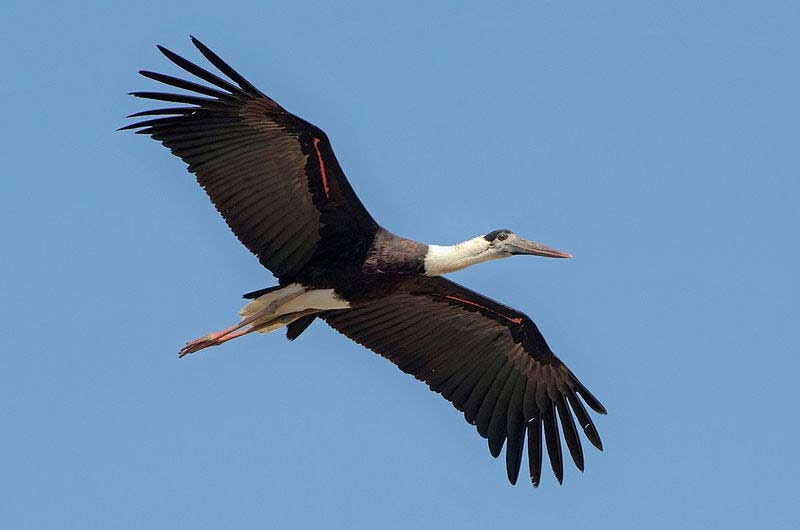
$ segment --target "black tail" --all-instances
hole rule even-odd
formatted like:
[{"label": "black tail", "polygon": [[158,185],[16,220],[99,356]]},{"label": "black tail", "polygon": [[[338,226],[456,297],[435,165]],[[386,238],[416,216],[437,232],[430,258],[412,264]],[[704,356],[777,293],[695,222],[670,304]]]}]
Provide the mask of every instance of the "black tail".
[{"label": "black tail", "polygon": [[243,294],[243,298],[248,299],[255,299],[263,295],[281,288],[284,286],[278,285],[277,286],[269,287],[250,292]]},{"label": "black tail", "polygon": [[287,338],[291,341],[295,340],[299,336],[312,324],[317,315],[311,314],[302,317],[292,322],[287,325],[286,334]]}]

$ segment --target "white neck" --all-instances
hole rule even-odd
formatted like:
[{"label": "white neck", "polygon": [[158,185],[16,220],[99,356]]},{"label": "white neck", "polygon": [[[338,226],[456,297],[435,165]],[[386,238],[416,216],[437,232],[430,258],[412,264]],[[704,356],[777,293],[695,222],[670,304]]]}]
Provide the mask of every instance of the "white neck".
[{"label": "white neck", "polygon": [[478,263],[498,258],[502,256],[490,251],[490,244],[482,235],[475,238],[450,246],[429,245],[427,253],[424,260],[425,274],[429,276],[435,276],[460,270]]}]

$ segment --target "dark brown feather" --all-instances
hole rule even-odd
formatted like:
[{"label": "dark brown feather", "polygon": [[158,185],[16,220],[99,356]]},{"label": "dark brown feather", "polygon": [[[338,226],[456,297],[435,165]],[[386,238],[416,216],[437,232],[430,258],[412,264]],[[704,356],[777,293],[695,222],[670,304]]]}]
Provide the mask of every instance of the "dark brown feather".
[{"label": "dark brown feather", "polygon": [[529,422],[527,431],[528,435],[528,454],[530,479],[533,486],[538,487],[540,483],[542,463],[542,440],[541,436],[542,424],[541,415],[537,412]]},{"label": "dark brown feather", "polygon": [[507,416],[507,437],[506,460],[507,477],[511,484],[516,484],[521,465],[526,427],[522,410],[522,404],[521,399],[524,394],[527,381],[523,378],[518,378],[509,405]]},{"label": "dark brown feather", "polygon": [[194,44],[208,61],[232,81],[226,80],[164,48],[158,47],[170,61],[213,87],[157,72],[141,71],[142,75],[166,85],[188,91],[192,94],[145,91],[132,92],[137,97],[191,106],[137,112],[130,117],[161,116],[122,127],[152,136],[185,161],[235,235],[261,262],[285,283],[289,281],[313,282],[319,278],[298,278],[309,271],[325,274],[312,263],[333,259],[345,264],[362,260],[378,228],[349,185],[336,159],[326,135],[316,127],[287,112],[196,39],[192,38]]},{"label": "dark brown feather", "polygon": [[573,410],[587,437],[597,447],[600,439],[578,397],[590,396],[588,401],[604,409],[552,352],[531,320],[523,314],[440,277],[421,276],[403,281],[394,292],[348,310],[324,312],[320,316],[333,328],[390,360],[403,370],[422,380],[461,410],[469,423],[476,423],[480,435],[487,437],[491,454],[496,457],[506,442],[506,465],[509,482],[517,481],[527,432],[530,476],[533,484],[538,485],[541,473],[542,443],[546,445],[552,468],[558,481],[564,480],[559,425],[559,419],[566,443],[578,469],[583,469],[583,454],[572,414]]},{"label": "dark brown feather", "polygon": [[316,315],[313,314],[302,317],[288,324],[286,329],[286,333],[288,340],[293,341],[303,333],[313,322],[316,318]]}]

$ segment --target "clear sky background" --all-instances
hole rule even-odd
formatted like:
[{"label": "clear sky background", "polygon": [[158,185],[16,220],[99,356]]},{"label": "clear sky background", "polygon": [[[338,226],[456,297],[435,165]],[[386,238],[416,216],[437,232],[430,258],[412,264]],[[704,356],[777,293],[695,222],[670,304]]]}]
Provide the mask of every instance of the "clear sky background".
[{"label": "clear sky background", "polygon": [[[800,8],[796,2],[591,2],[445,3],[209,2],[199,0],[179,6],[161,2],[4,2],[0,12],[2,179],[0,297],[3,338],[0,346],[0,525],[4,528],[718,528],[796,528],[800,522],[798,441],[800,148]],[[158,42],[197,61],[188,34],[195,34],[283,106],[325,129],[355,189],[379,222],[401,235],[432,243],[451,243],[502,227],[575,254],[571,261],[521,258],[484,264],[452,276],[455,280],[531,314],[556,352],[607,407],[609,415],[595,419],[607,449],[601,454],[587,445],[586,473],[568,467],[561,487],[547,468],[540,489],[506,482],[504,462],[491,459],[485,442],[450,404],[384,360],[318,323],[293,344],[280,335],[250,336],[179,361],[176,353],[185,341],[235,322],[243,293],[273,284],[273,279],[232,235],[181,163],[154,141],[115,130],[129,113],[151,107],[124,94],[157,86],[136,74],[138,69],[177,72],[154,48]]]}]

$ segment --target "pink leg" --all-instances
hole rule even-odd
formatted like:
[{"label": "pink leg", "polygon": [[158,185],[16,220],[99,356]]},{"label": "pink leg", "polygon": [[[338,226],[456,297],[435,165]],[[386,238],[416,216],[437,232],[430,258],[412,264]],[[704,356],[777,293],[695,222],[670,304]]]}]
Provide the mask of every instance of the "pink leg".
[{"label": "pink leg", "polygon": [[[266,307],[254,314],[238,323],[218,332],[212,333],[189,342],[180,350],[179,355],[181,357],[211,346],[215,346],[256,330],[251,327],[241,331],[241,329],[260,319],[273,313],[282,304],[303,294],[306,290],[301,290],[286,296],[285,296],[274,301]],[[286,317],[277,317],[281,319]]]},{"label": "pink leg", "polygon": [[241,331],[237,331],[265,315],[274,310],[275,303],[274,303],[254,315],[218,332],[211,333],[203,337],[190,341],[180,350],[179,355],[181,358],[189,354],[193,353],[210,346],[215,346],[248,333],[255,330],[252,327]]},{"label": "pink leg", "polygon": [[[261,323],[254,327],[248,326],[253,322],[259,318],[266,310],[261,312],[225,329],[188,342],[179,352],[179,357],[183,357],[187,355],[212,346],[217,346],[231,340],[274,324],[287,324],[303,316],[310,314],[317,313],[317,309],[309,309],[301,311],[282,315],[271,321]],[[267,308],[270,312],[273,308]]]},{"label": "pink leg", "polygon": [[189,342],[180,350],[179,355],[181,358],[187,355],[211,346],[216,346],[233,339],[247,334],[256,330],[253,328],[241,329],[245,324],[241,323],[218,332],[207,335]]}]

